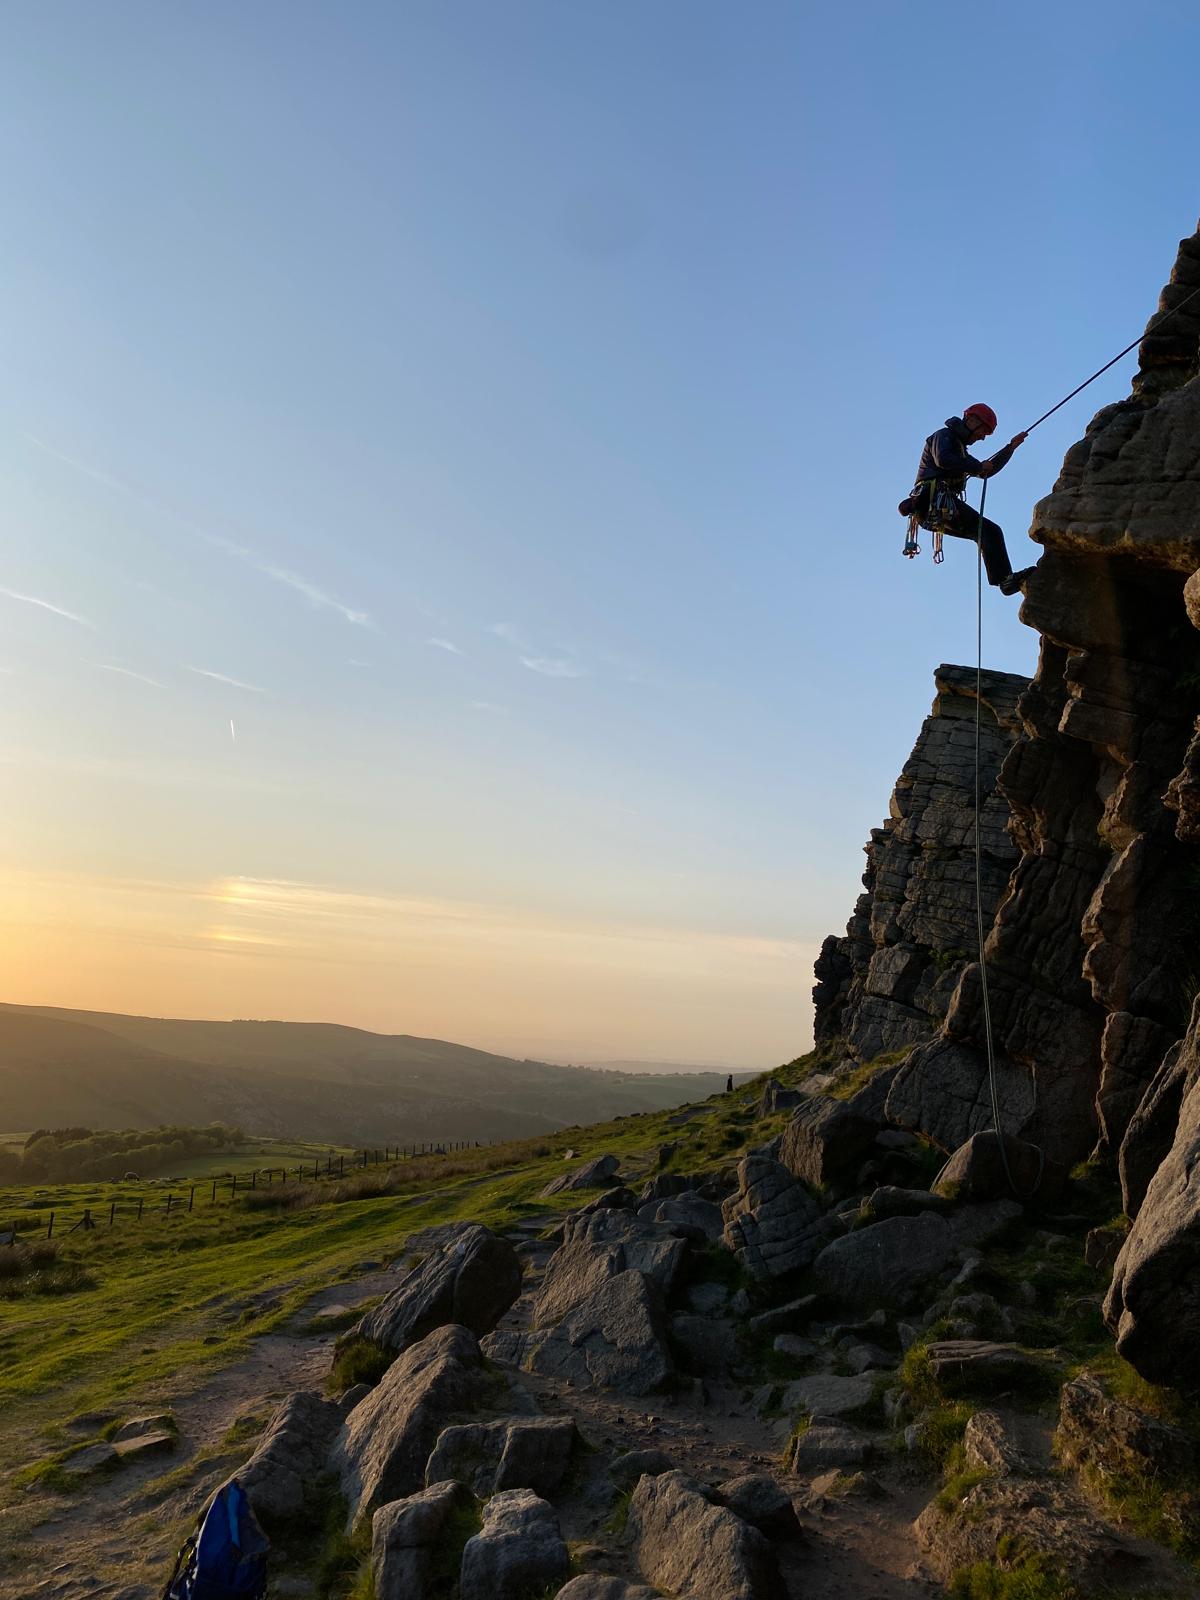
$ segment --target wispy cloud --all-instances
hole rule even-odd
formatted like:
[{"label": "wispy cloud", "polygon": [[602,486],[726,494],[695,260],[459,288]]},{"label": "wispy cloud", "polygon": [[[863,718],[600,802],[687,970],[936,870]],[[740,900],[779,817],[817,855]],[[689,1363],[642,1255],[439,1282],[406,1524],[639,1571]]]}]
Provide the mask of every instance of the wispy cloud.
[{"label": "wispy cloud", "polygon": [[188,666],[188,670],[194,673],[238,689],[259,694],[268,693],[262,686],[256,686],[215,671]]},{"label": "wispy cloud", "polygon": [[257,571],[303,595],[313,606],[333,609],[355,626],[373,626],[368,612],[349,605],[300,574],[261,555],[252,549],[220,535],[214,535],[167,507],[161,505],[128,484],[56,449],[31,433],[23,431],[22,435],[45,453],[91,479],[139,503],[159,516],[165,516],[210,546],[220,549],[249,565]]},{"label": "wispy cloud", "polygon": [[531,671],[548,677],[574,679],[586,676],[586,671],[573,662],[565,658],[533,657],[521,655],[521,664]]},{"label": "wispy cloud", "polygon": [[56,605],[46,600],[12,590],[0,585],[0,593],[14,600],[41,608],[63,618],[89,628],[94,628],[94,624],[85,618],[65,608]]},{"label": "wispy cloud", "polygon": [[521,633],[513,624],[503,621],[490,624],[487,631],[502,639],[519,650],[527,650],[531,648]]},{"label": "wispy cloud", "polygon": [[98,669],[125,676],[140,682],[159,689],[164,687],[161,683],[147,676],[122,666],[109,663],[97,663]]},{"label": "wispy cloud", "polygon": [[428,645],[438,648],[455,655],[461,656],[465,653],[458,646],[448,639],[432,637],[427,640]]},{"label": "wispy cloud", "polygon": [[469,703],[471,709],[481,712],[504,715],[509,715],[509,707],[485,700],[474,700]]}]

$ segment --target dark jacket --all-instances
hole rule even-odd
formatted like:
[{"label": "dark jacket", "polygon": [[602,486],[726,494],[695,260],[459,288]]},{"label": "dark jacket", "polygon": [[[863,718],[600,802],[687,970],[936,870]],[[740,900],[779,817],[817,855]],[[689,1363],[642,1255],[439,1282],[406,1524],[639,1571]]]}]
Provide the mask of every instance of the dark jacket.
[{"label": "dark jacket", "polygon": [[969,429],[960,416],[947,419],[945,426],[931,435],[925,442],[916,476],[917,483],[930,480],[942,482],[955,493],[962,492],[967,477],[989,478],[1005,466],[1013,454],[1013,448],[1008,444],[986,461],[981,461],[969,454],[966,447]]}]

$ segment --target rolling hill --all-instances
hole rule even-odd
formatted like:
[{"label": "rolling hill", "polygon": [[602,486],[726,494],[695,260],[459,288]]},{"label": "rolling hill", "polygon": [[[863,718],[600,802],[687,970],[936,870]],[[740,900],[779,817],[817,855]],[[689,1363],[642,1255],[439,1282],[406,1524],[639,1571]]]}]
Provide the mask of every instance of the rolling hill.
[{"label": "rolling hill", "polygon": [[161,1018],[0,1004],[0,1130],[26,1131],[40,1126],[145,1127],[165,1122],[199,1124],[222,1119],[256,1133],[353,1143],[513,1138],[685,1103],[725,1088],[721,1073],[674,1074],[601,1071],[509,1058],[442,1040],[379,1034],[335,1024],[240,1020],[225,1022]]}]

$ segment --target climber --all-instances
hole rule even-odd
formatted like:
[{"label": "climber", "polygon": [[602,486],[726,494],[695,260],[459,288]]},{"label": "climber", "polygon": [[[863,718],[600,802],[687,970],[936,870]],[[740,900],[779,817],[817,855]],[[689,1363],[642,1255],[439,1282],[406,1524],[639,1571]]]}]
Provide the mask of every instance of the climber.
[{"label": "climber", "polygon": [[[989,519],[983,518],[962,498],[967,476],[987,479],[1001,470],[1028,435],[1019,433],[989,459],[980,461],[968,453],[968,447],[989,436],[997,427],[997,416],[989,406],[979,403],[968,406],[961,417],[952,417],[925,441],[912,494],[897,508],[916,525],[932,531],[979,541],[989,583],[1008,596],[1018,593],[1034,567],[1013,572],[1001,527]],[[916,553],[914,527],[904,553]]]}]

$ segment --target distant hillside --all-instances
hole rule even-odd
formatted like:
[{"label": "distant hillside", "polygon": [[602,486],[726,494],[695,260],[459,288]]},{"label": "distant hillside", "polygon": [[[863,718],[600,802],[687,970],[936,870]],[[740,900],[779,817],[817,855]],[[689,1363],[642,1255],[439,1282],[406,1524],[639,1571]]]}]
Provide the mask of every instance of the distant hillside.
[{"label": "distant hillside", "polygon": [[236,1122],[253,1133],[349,1142],[508,1138],[526,1136],[642,1111],[665,1109],[724,1090],[724,1073],[612,1072],[516,1060],[444,1041],[375,1033],[334,1024],[263,1021],[217,1022],[152,1018],[54,1008],[0,1005],[0,1130],[28,1131],[41,1126],[148,1127],[164,1123]]}]

